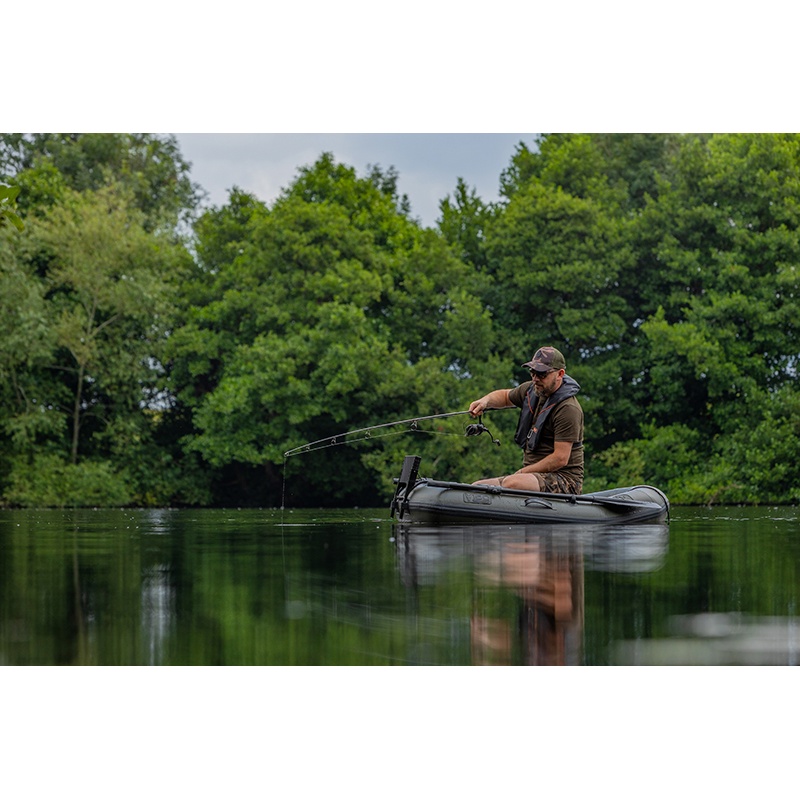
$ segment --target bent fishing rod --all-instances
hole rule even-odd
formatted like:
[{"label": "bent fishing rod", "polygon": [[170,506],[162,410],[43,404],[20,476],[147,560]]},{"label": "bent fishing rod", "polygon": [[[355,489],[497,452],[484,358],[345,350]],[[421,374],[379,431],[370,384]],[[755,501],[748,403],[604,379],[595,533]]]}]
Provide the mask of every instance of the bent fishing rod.
[{"label": "bent fishing rod", "polygon": [[[353,443],[379,437],[372,437],[372,431],[405,425],[409,426],[408,431],[402,431],[398,433],[409,432],[427,433],[418,427],[420,422],[469,414],[470,412],[465,410],[417,417],[375,425],[349,431],[304,444],[284,452],[284,458],[333,446]],[[466,426],[464,436],[475,436],[484,433],[488,433],[494,444],[500,446],[500,441],[493,436],[489,430],[482,422],[482,415],[478,415],[478,422]]]}]

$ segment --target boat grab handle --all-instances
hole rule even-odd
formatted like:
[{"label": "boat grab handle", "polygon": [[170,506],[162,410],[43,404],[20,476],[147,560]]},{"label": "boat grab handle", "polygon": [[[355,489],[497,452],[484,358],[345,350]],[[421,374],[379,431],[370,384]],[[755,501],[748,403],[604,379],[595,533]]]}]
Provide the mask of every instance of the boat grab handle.
[{"label": "boat grab handle", "polygon": [[524,502],[524,507],[534,506],[547,508],[552,510],[553,506],[552,503],[538,498],[527,498]]}]

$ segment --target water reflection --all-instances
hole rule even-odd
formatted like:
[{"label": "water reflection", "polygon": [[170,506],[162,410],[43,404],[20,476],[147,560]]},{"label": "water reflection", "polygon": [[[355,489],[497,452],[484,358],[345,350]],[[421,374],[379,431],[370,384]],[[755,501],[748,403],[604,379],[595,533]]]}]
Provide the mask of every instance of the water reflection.
[{"label": "water reflection", "polygon": [[617,527],[474,526],[431,528],[393,525],[383,510],[287,511],[272,510],[0,512],[0,664],[321,665],[614,664],[796,664],[800,649],[800,513],[787,509],[679,509],[668,526]]},{"label": "water reflection", "polygon": [[703,613],[699,614],[673,616],[668,623],[672,637],[654,640],[625,641],[618,644],[616,650],[616,663],[624,665],[693,666],[721,666],[736,665],[759,666],[796,665],[800,662],[800,624],[795,618],[779,617],[750,617],[737,613]]},{"label": "water reflection", "polygon": [[447,581],[449,576],[469,570],[472,574],[472,598],[469,622],[471,660],[473,664],[577,665],[583,663],[582,649],[584,620],[584,573],[586,569],[630,573],[652,571],[664,565],[668,544],[668,525],[603,527],[583,526],[477,526],[436,528],[407,526],[399,528],[397,543],[399,568],[404,583],[409,589]]},{"label": "water reflection", "polygon": [[141,610],[140,617],[141,633],[145,655],[145,661],[149,666],[166,662],[167,645],[169,636],[175,625],[175,589],[171,582],[168,566],[162,564],[147,569],[143,577],[141,591]]}]

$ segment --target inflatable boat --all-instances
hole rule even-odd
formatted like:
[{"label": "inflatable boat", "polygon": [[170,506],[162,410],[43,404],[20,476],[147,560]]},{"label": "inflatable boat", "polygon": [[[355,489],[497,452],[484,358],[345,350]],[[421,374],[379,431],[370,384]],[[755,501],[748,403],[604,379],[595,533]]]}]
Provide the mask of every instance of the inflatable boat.
[{"label": "inflatable boat", "polygon": [[418,476],[420,457],[406,455],[390,508],[391,515],[400,522],[427,525],[466,525],[479,523],[540,524],[587,524],[636,525],[669,522],[669,501],[665,494],[654,486],[640,485],[577,495],[524,491],[491,486],[438,481]]}]

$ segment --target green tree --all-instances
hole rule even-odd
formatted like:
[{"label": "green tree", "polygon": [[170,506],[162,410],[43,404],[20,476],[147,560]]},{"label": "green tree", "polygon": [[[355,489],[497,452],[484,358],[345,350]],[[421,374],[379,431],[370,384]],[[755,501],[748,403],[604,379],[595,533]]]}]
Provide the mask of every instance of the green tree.
[{"label": "green tree", "polygon": [[800,257],[800,204],[800,137],[793,135],[717,135],[708,140],[689,140],[680,156],[674,184],[646,212],[641,219],[644,272],[655,282],[661,302],[643,328],[654,351],[650,376],[653,394],[663,398],[658,409],[660,420],[680,414],[687,396],[694,398],[693,406],[717,432],[731,429],[741,413],[764,402],[764,393],[794,383],[796,354],[800,349],[800,339],[794,311],[796,297],[800,295],[798,268]]},{"label": "green tree", "polygon": [[42,440],[59,435],[61,418],[52,408],[51,379],[46,366],[52,363],[55,346],[55,336],[49,325],[44,285],[20,251],[23,237],[6,228],[0,228],[0,422],[0,488],[10,472],[15,454],[29,453],[42,445]]},{"label": "green tree", "polygon": [[0,134],[0,179],[26,187],[20,207],[24,214],[30,209],[59,200],[61,183],[79,192],[99,189],[113,184],[124,187],[135,205],[144,215],[143,226],[148,230],[159,228],[173,229],[181,223],[190,223],[203,194],[199,186],[191,181],[189,174],[190,165],[182,157],[175,137],[142,133]]},{"label": "green tree", "polygon": [[800,136],[758,134],[685,138],[668,180],[663,179],[658,201],[649,201],[636,225],[641,277],[654,310],[642,325],[650,358],[643,381],[651,399],[649,415],[661,427],[682,419],[704,435],[697,453],[706,470],[696,481],[692,501],[751,501],[797,497],[800,477],[792,459],[787,460],[780,441],[792,429],[780,408],[792,408],[799,344],[794,302],[800,291],[798,268],[800,245],[798,194],[800,190]]},{"label": "green tree", "polygon": [[64,367],[71,374],[70,383],[72,387],[70,461],[76,464],[84,419],[101,416],[100,409],[147,383],[150,371],[148,359],[156,354],[155,338],[159,337],[158,319],[164,320],[166,284],[161,274],[169,269],[165,260],[166,248],[144,230],[142,216],[128,208],[124,197],[107,189],[95,194],[74,195],[70,204],[55,207],[37,227],[33,236],[50,255],[48,282],[57,342],[70,356]]},{"label": "green tree", "polygon": [[438,229],[445,239],[454,249],[459,258],[479,269],[486,269],[487,263],[484,247],[486,228],[491,219],[492,209],[479,198],[474,188],[470,189],[460,177],[452,198],[448,195],[439,205],[441,216],[437,221]]},{"label": "green tree", "polygon": [[[159,361],[160,349],[171,324],[171,290],[185,265],[187,254],[169,235],[146,232],[142,212],[133,207],[125,190],[110,187],[94,192],[65,191],[63,202],[27,219],[26,232],[6,262],[2,277],[9,292],[5,302],[18,305],[6,319],[9,327],[3,361],[11,389],[6,389],[4,406],[5,428],[14,454],[10,463],[8,499],[15,502],[43,501],[46,483],[76,487],[71,503],[97,502],[97,495],[142,502],[154,494],[147,486],[159,483],[147,470],[164,459],[153,445],[165,377]],[[21,336],[27,339],[23,349],[15,345]],[[65,468],[63,481],[56,477]],[[115,474],[116,482],[105,479]]]},{"label": "green tree", "polygon": [[23,230],[24,226],[19,216],[14,211],[16,199],[20,191],[19,187],[12,187],[0,184],[0,228],[7,223],[15,226],[18,230]]},{"label": "green tree", "polygon": [[[296,180],[270,209],[239,192],[233,192],[228,206],[209,212],[198,224],[200,267],[183,322],[170,339],[171,366],[176,396],[192,416],[194,429],[185,442],[232,483],[256,483],[273,502],[280,496],[283,453],[292,447],[354,428],[467,406],[463,380],[486,368],[492,344],[491,322],[478,297],[469,291],[472,270],[455,257],[445,241],[432,230],[423,230],[398,208],[397,198],[373,172],[363,179],[325,153],[313,166],[301,169]],[[325,451],[325,467],[308,474],[308,459],[291,459],[285,471],[310,501],[332,503],[374,498],[378,471],[356,448],[342,447]]]},{"label": "green tree", "polygon": [[520,190],[532,182],[559,187],[570,194],[582,198],[604,199],[620,205],[628,212],[639,211],[648,198],[657,198],[660,183],[686,138],[675,134],[621,134],[550,134],[537,136],[532,149],[521,141],[512,157],[510,165],[500,176],[501,195],[509,200]]}]

